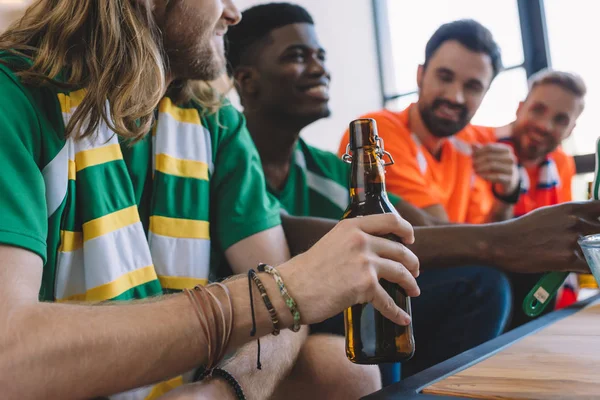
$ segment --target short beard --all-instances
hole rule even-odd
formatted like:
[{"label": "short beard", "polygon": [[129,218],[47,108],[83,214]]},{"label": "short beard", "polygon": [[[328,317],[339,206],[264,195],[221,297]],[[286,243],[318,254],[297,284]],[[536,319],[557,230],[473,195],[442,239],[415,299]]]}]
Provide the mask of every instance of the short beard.
[{"label": "short beard", "polygon": [[440,118],[434,115],[434,110],[441,105],[442,100],[435,99],[430,107],[419,107],[419,111],[422,119],[425,125],[431,134],[439,138],[444,138],[452,136],[458,133],[468,125],[468,119],[466,115],[466,108],[463,108],[460,113],[459,121],[455,122]]},{"label": "short beard", "polygon": [[177,50],[167,51],[169,63],[169,69],[173,76],[178,79],[184,79],[210,81],[219,77],[225,70],[224,61],[208,46],[191,50]]}]

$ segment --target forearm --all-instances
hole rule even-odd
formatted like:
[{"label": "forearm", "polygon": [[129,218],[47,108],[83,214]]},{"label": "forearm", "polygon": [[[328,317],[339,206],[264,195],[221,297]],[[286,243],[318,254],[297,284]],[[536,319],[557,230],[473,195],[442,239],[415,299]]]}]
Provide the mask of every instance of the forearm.
[{"label": "forearm", "polygon": [[[415,243],[409,247],[419,259],[422,269],[447,267],[484,262],[491,247],[490,235],[495,228],[490,225],[460,225],[459,224],[434,227],[414,227],[415,237]],[[318,218],[303,218],[286,216],[282,221],[293,255],[306,251],[314,243],[334,227],[337,221]]]},{"label": "forearm", "polygon": [[400,215],[410,223],[414,226],[432,226],[445,225],[449,224],[447,216],[443,219],[435,216],[424,210],[416,207],[409,203],[402,200],[399,200],[394,206]]},{"label": "forearm", "polygon": [[16,310],[9,322],[7,336],[10,341],[3,341],[0,375],[6,382],[2,391],[9,390],[9,398],[53,398],[70,399],[103,396],[146,385],[191,369],[205,358],[206,347],[200,333],[199,323],[189,302],[184,296],[172,296],[161,301],[115,306],[88,306],[80,305],[40,303]]},{"label": "forearm", "polygon": [[461,225],[415,228],[415,244],[407,246],[419,257],[421,269],[451,267],[463,265],[489,263],[491,251],[494,244],[492,237],[495,227],[491,225]]},{"label": "forearm", "polygon": [[[0,315],[2,333],[0,343],[0,387],[4,396],[8,398],[30,399],[45,398],[75,399],[109,395],[154,383],[188,371],[206,362],[208,346],[193,308],[186,295],[170,295],[160,300],[123,304],[90,306],[84,305],[39,303],[9,307],[11,314]],[[237,279],[226,283],[231,292],[234,314],[234,324],[229,351],[253,339],[249,335],[252,325],[247,279]],[[262,279],[274,305],[281,315],[282,326],[289,327],[292,323],[291,314],[282,312],[286,307],[272,279],[265,274]],[[272,323],[265,307],[260,307],[255,298],[257,335],[261,336],[271,332]],[[222,289],[211,289],[224,305],[226,300]]]},{"label": "forearm", "polygon": [[257,343],[254,341],[247,344],[240,349],[233,358],[222,367],[237,379],[244,391],[247,399],[266,399],[270,398],[281,381],[287,377],[296,361],[301,348],[307,336],[308,328],[304,326],[299,332],[295,333],[288,329],[281,331],[278,336],[267,335],[260,339],[261,349],[260,354],[262,370],[257,370]]},{"label": "forearm", "polygon": [[514,217],[514,205],[495,199],[491,210],[488,216],[488,222],[499,222],[508,220]]},{"label": "forearm", "polygon": [[[306,338],[306,327],[300,332],[295,333],[286,329],[281,330],[279,335],[275,336],[269,334],[261,339],[261,350],[262,370],[257,370],[257,345],[254,341],[240,349],[224,368],[238,380],[246,395],[250,399],[265,399],[270,398],[278,384],[287,376],[293,365]],[[225,253],[235,274],[246,275],[250,268],[256,268],[260,261],[275,266],[286,262],[290,256],[284,232],[280,226],[252,236],[241,241],[229,248]],[[251,286],[256,308],[266,309],[260,294],[254,282]],[[292,315],[287,307],[276,308],[279,317]],[[275,282],[271,276],[263,276],[260,280],[265,284]],[[275,297],[281,297],[279,291],[269,292],[269,298],[273,301]],[[209,380],[208,384],[215,384]]]}]

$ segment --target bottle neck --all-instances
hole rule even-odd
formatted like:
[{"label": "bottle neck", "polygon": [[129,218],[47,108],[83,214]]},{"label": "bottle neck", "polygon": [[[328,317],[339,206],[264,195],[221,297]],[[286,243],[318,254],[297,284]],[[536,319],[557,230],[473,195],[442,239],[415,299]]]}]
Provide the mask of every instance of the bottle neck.
[{"label": "bottle neck", "polygon": [[376,146],[365,146],[353,150],[351,167],[350,190],[351,203],[362,203],[372,199],[378,199],[386,195],[384,168]]}]

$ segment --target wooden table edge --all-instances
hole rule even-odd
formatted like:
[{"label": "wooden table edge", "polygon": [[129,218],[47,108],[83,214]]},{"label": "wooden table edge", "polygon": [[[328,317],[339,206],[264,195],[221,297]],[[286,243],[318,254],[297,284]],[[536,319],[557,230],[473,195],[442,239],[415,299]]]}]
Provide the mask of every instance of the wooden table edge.
[{"label": "wooden table edge", "polygon": [[435,383],[472,366],[490,357],[526,337],[539,331],[548,326],[581,310],[590,304],[600,299],[600,293],[589,298],[576,303],[569,307],[554,311],[467,351],[395,384],[386,387],[361,399],[368,400],[384,400],[401,398],[403,400],[467,400],[462,397],[438,395],[421,393],[423,389]]}]

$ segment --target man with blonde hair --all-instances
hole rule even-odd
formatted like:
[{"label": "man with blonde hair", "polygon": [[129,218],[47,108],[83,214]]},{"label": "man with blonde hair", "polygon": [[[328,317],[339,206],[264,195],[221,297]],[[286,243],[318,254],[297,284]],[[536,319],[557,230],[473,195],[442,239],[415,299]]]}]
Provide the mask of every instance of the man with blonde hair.
[{"label": "man with blonde hair", "polygon": [[[319,322],[354,304],[370,302],[398,324],[408,324],[408,317],[377,284],[380,277],[399,283],[412,295],[417,295],[418,259],[401,244],[375,237],[392,231],[408,244],[413,241],[412,226],[399,218],[381,216],[344,223],[307,252],[289,262],[290,254],[282,226],[279,205],[268,196],[259,160],[240,113],[205,94],[192,80],[212,80],[225,69],[223,36],[241,17],[231,0],[38,0],[0,38],[0,157],[4,162],[0,181],[0,391],[3,399],[73,399],[109,397],[116,399],[209,398],[269,398],[286,380],[302,379],[303,371],[291,371],[295,363],[324,365],[316,341],[306,338],[306,324]],[[365,395],[381,387],[376,367],[353,365],[344,358],[343,343],[335,357],[324,360],[340,374],[319,395],[327,398]],[[235,272],[245,273],[260,262],[275,264],[294,302],[285,302],[273,278],[264,272],[257,275],[271,301],[273,318],[262,302],[258,284],[241,279],[202,288],[215,274],[211,264],[225,257]],[[257,370],[256,343],[243,347],[224,364],[218,364],[225,352],[231,353],[249,340],[282,330],[261,340],[262,370]],[[199,384],[181,385],[201,377],[194,370],[222,366]],[[337,272],[344,271],[350,279],[340,279]]]},{"label": "man with blonde hair", "polygon": [[[574,73],[549,69],[544,69],[531,76],[529,80],[529,91],[525,99],[519,103],[514,122],[496,129],[496,135],[502,143],[512,146],[517,159],[521,183],[519,200],[511,210],[515,217],[522,216],[538,208],[572,201],[572,180],[575,174],[575,166],[573,158],[562,150],[560,143],[571,135],[585,104],[586,86],[582,78]],[[541,274],[528,275],[517,273],[509,274],[512,286],[515,311],[510,327],[516,327],[531,320],[521,310],[522,301],[539,279]],[[548,306],[545,312],[551,312],[554,307]]]},{"label": "man with blonde hair", "polygon": [[545,69],[533,75],[529,80],[529,92],[524,100],[518,106],[515,121],[508,125],[497,129],[496,134],[502,142],[512,145],[518,161],[522,184],[519,200],[514,209],[514,216],[520,216],[540,207],[571,201],[571,184],[575,171],[574,159],[561,149],[561,142],[570,136],[585,105],[586,86],[581,77],[572,73]]}]

